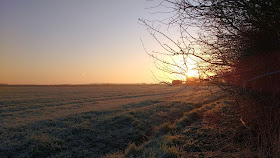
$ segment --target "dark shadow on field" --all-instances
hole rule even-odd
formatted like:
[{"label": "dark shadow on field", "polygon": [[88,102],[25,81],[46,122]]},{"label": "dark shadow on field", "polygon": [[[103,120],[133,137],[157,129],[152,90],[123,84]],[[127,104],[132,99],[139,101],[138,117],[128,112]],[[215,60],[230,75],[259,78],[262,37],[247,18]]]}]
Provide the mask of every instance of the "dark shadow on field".
[{"label": "dark shadow on field", "polygon": [[194,108],[194,104],[188,104],[190,103],[155,100],[149,100],[142,102],[133,104],[129,104],[114,110],[98,111],[93,111],[59,118],[40,121],[15,127],[0,127],[1,140],[0,155],[3,157],[99,157],[108,153],[123,152],[132,143],[138,145],[148,140],[155,132],[157,127],[167,123],[171,123],[180,118],[184,115],[184,112],[192,110]]},{"label": "dark shadow on field", "polygon": [[[210,98],[209,101],[205,101],[205,105],[198,104],[194,104],[192,109],[184,112],[183,116],[173,122],[166,122],[157,127],[154,133],[148,141],[140,145],[134,144],[133,143],[128,146],[124,154],[115,153],[107,156],[110,157],[168,157],[208,157],[258,157],[256,153],[248,146],[244,140],[243,134],[248,134],[246,129],[240,124],[239,115],[236,113],[234,105],[236,105],[227,98],[218,98],[215,100]],[[241,133],[240,131],[245,131]]]}]

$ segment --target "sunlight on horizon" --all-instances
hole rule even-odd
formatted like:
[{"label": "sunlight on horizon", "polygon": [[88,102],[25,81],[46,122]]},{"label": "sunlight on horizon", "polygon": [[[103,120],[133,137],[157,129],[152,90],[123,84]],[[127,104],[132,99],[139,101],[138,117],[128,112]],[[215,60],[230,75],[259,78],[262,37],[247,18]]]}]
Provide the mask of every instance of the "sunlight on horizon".
[{"label": "sunlight on horizon", "polygon": [[188,77],[198,77],[199,74],[198,73],[196,70],[190,69],[192,70],[188,70],[186,74]]}]

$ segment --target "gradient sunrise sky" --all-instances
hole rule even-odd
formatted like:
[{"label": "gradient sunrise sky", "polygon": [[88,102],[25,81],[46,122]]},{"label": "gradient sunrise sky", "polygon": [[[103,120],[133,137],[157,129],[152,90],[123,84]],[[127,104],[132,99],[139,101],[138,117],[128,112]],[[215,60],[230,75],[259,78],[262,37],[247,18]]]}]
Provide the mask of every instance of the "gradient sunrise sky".
[{"label": "gradient sunrise sky", "polygon": [[138,18],[148,19],[155,15],[149,13],[150,9],[145,9],[156,5],[160,1],[134,0],[23,0],[0,0],[0,83],[15,84],[76,84],[99,83],[152,83],[156,82],[150,72],[152,63],[150,58],[145,53],[140,40],[141,37],[146,43],[147,47],[153,48],[155,43],[150,43],[145,39],[147,35],[144,27],[139,24]]}]

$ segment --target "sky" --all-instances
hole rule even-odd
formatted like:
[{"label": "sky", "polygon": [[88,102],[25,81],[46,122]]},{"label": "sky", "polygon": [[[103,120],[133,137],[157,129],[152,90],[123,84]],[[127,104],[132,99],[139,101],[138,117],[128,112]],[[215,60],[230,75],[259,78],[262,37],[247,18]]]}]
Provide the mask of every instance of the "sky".
[{"label": "sky", "polygon": [[151,73],[152,61],[144,50],[140,38],[146,42],[146,46],[150,48],[155,48],[154,44],[147,39],[147,33],[144,27],[139,24],[138,18],[148,19],[158,15],[150,14],[148,8],[156,5],[159,1],[135,0],[33,0],[0,0],[0,83],[11,84],[79,84],[102,83],[153,83],[157,82]]}]

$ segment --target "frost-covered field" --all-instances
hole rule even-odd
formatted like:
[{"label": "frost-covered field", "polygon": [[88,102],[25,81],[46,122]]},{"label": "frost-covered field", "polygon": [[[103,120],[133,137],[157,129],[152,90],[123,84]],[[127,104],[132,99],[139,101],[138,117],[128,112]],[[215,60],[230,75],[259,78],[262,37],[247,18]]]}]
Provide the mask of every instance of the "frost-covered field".
[{"label": "frost-covered field", "polygon": [[[208,105],[204,109],[210,109],[214,107],[212,103],[222,98],[221,96],[211,96],[207,86],[196,88],[192,87],[148,85],[105,85],[101,86],[7,86],[0,87],[0,119],[1,123],[0,132],[0,153],[1,157],[82,157],[121,156],[130,155],[135,146],[140,146],[148,142],[154,142],[152,138],[166,134],[163,130],[168,130],[171,125],[175,127],[179,131],[182,127],[192,123],[201,118],[201,114],[198,109],[204,105]],[[140,157],[154,153],[156,157],[162,155],[177,153],[169,148],[163,148],[152,146],[157,149],[152,149],[148,148],[140,152]]]},{"label": "frost-covered field", "polygon": [[155,100],[172,94],[182,87],[159,86],[151,85],[105,85],[103,86],[33,86],[29,87],[24,86],[0,87],[1,123],[8,126],[13,125],[23,124],[31,122],[53,118],[57,118],[73,114],[77,114],[90,111],[115,109],[121,106],[131,103],[135,103],[147,100]]}]

